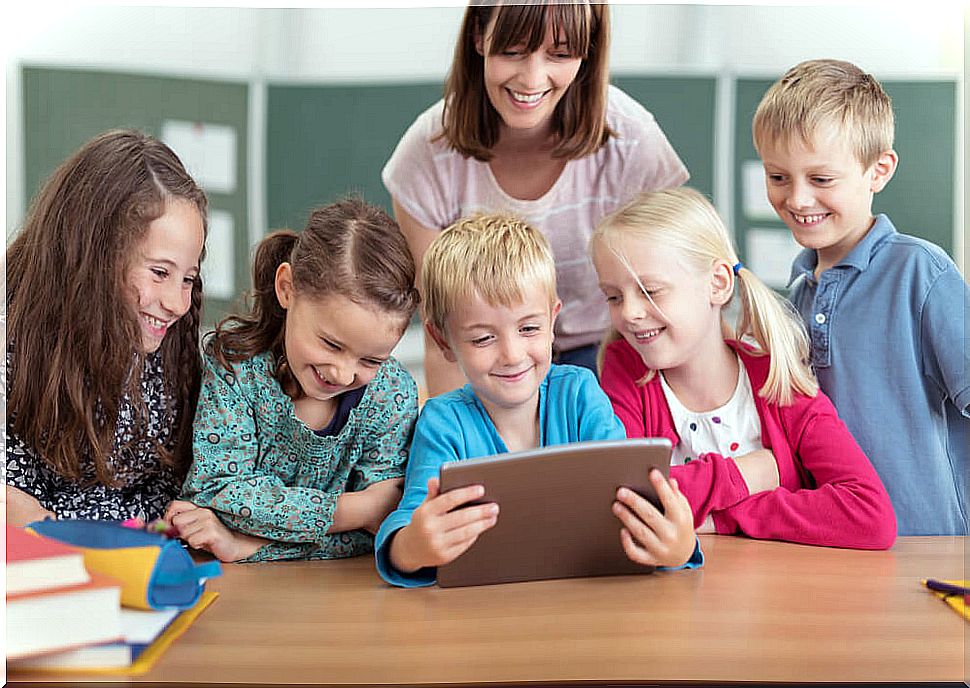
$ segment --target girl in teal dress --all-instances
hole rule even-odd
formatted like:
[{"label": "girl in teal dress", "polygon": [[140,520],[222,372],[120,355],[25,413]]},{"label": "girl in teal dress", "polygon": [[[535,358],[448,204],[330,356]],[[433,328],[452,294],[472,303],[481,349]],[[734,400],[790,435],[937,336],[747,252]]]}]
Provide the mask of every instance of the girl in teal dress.
[{"label": "girl in teal dress", "polygon": [[391,355],[418,304],[413,262],[397,225],[381,210],[352,197],[313,212],[302,234],[284,230],[269,235],[259,244],[254,260],[252,306],[247,313],[228,316],[205,343],[202,387],[194,427],[194,460],[182,489],[182,499],[172,503],[165,516],[190,546],[210,551],[223,561],[339,558],[373,551],[373,534],[399,500],[410,438],[417,413],[417,388],[411,377]]}]

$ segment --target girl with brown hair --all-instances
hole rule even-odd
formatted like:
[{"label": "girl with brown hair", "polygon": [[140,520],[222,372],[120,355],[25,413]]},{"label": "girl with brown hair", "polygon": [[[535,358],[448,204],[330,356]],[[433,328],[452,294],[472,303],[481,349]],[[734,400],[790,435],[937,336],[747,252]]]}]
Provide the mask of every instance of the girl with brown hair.
[{"label": "girl with brown hair", "polygon": [[[580,0],[554,3],[544,0],[516,4],[492,1],[467,7],[442,100],[420,115],[404,135],[384,169],[382,179],[392,197],[395,214],[418,265],[434,236],[460,218],[480,212],[502,212],[517,216],[544,233],[552,245],[563,308],[556,325],[554,349],[557,362],[579,364],[595,369],[596,348],[609,322],[586,251],[588,239],[599,220],[641,191],[678,186],[687,180],[689,174],[650,113],[620,90],[608,85],[609,15],[607,6]],[[460,372],[426,340],[425,369],[432,396],[464,384]]]},{"label": "girl with brown hair", "polygon": [[198,345],[202,287],[198,269],[204,253],[207,200],[171,149],[154,138],[133,130],[113,130],[92,139],[54,171],[34,200],[22,229],[7,250],[6,338],[6,495],[8,523],[20,525],[47,517],[112,519],[159,518],[176,494],[191,458],[191,429],[200,376]]},{"label": "girl with brown hair", "polygon": [[413,261],[396,223],[382,210],[351,197],[312,212],[306,229],[300,234],[285,230],[268,235],[259,245],[254,259],[252,305],[247,312],[225,318],[205,345],[202,388],[194,432],[194,461],[183,488],[184,501],[173,502],[166,516],[191,546],[210,551],[222,560],[325,559],[352,556],[373,550],[373,534],[399,500],[412,429],[417,415],[417,387],[407,372],[391,355],[418,304]]}]

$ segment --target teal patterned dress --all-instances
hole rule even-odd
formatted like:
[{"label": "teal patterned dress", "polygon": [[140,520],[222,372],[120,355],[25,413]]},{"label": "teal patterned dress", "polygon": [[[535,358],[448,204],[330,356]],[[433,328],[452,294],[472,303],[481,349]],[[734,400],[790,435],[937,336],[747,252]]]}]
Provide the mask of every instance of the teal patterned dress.
[{"label": "teal patterned dress", "polygon": [[268,352],[234,365],[234,372],[227,371],[211,354],[204,357],[202,386],[194,424],[194,460],[182,489],[182,498],[213,510],[230,529],[272,540],[245,561],[261,561],[287,559],[327,559],[354,556],[373,551],[373,535],[363,530],[329,534],[338,496],[347,491],[359,491],[376,482],[404,476],[410,439],[417,414],[417,387],[407,371],[393,358],[383,364],[338,435],[321,437],[295,416],[293,404],[272,375],[273,363]]}]

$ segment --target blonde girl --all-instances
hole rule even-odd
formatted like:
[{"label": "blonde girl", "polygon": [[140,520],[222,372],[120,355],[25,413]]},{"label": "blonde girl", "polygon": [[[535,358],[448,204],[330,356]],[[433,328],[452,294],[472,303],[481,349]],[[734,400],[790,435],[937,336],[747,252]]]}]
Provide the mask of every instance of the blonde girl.
[{"label": "blonde girl", "polygon": [[166,516],[191,546],[208,550],[223,560],[324,559],[358,555],[372,550],[374,532],[400,499],[409,441],[417,412],[417,388],[407,371],[391,356],[418,303],[413,262],[397,225],[384,211],[357,198],[347,198],[312,212],[304,232],[278,231],[264,238],[254,254],[252,308],[225,318],[205,345],[202,388],[194,431],[194,460],[183,488],[183,500],[173,503]]},{"label": "blonde girl", "polygon": [[[591,253],[610,312],[613,331],[603,349],[601,382],[630,437],[663,436],[675,444],[671,471],[693,508],[695,527],[703,531],[820,545],[873,549],[889,548],[895,540],[896,524],[892,507],[879,477],[818,386],[807,361],[808,345],[803,326],[791,307],[741,264],[722,221],[708,199],[690,188],[644,193],[604,220],[592,237]],[[738,290],[740,315],[737,327],[731,328],[723,313]]]}]

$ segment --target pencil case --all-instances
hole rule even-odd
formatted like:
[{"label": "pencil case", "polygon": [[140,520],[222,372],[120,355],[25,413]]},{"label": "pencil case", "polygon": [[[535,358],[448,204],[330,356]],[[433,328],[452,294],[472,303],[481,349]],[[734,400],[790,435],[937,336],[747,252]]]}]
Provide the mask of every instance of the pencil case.
[{"label": "pencil case", "polygon": [[81,549],[84,555],[84,562],[89,571],[95,571],[113,577],[122,583],[121,602],[123,606],[141,609],[187,609],[195,604],[203,592],[206,579],[219,576],[222,570],[218,561],[196,564],[178,541],[160,534],[124,527],[119,522],[88,520],[44,520],[28,524],[27,528],[39,534]]}]

